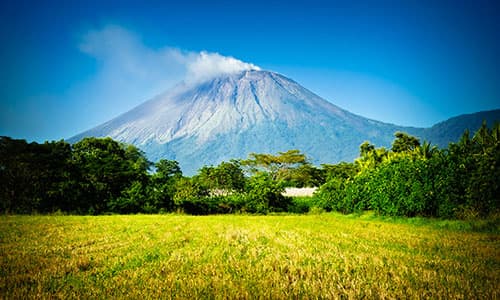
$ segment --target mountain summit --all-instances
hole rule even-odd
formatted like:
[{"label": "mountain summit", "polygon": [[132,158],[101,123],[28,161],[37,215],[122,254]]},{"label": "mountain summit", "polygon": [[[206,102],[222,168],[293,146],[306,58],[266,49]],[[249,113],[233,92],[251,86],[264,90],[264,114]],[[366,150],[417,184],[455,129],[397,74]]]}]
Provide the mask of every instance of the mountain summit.
[{"label": "mountain summit", "polygon": [[299,149],[308,155],[314,163],[333,163],[341,161],[352,161],[359,153],[359,145],[367,140],[378,146],[389,146],[396,131],[402,131],[421,136],[425,129],[402,127],[367,119],[344,110],[321,98],[292,80],[274,72],[255,70],[249,70],[234,74],[220,76],[196,85],[181,84],[106,123],[102,124],[71,139],[75,141],[87,136],[103,137],[108,136],[120,141],[133,144],[144,150],[149,159],[155,161],[161,158],[177,160],[186,174],[193,174],[203,165],[217,164],[223,160],[234,158],[246,158],[250,152],[265,153],[274,153],[291,149]]}]

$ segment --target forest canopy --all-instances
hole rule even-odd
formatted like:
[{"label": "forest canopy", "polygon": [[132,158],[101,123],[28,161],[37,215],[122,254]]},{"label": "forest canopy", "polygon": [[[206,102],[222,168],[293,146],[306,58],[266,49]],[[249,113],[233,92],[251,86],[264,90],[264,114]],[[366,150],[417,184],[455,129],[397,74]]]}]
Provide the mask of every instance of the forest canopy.
[{"label": "forest canopy", "polygon": [[[312,165],[305,154],[296,149],[275,154],[251,153],[247,159],[234,159],[215,166],[204,166],[192,177],[183,176],[180,166],[176,160],[162,159],[155,163],[148,161],[144,153],[134,146],[117,142],[109,138],[86,138],[72,145],[64,141],[37,143],[0,136],[0,212],[10,214],[51,213],[56,212],[79,214],[183,212],[193,214],[233,213],[306,212],[312,209],[348,213],[366,210],[372,210],[381,215],[402,216],[419,216],[449,218],[467,218],[486,217],[499,212],[500,179],[500,124],[495,124],[491,129],[484,124],[472,137],[467,130],[458,142],[452,143],[446,148],[440,149],[403,132],[397,132],[391,149],[379,148],[367,141],[360,145],[360,156],[353,162],[341,162],[337,164],[324,164],[319,167]],[[282,195],[286,187],[319,187],[311,198],[290,198]]]}]

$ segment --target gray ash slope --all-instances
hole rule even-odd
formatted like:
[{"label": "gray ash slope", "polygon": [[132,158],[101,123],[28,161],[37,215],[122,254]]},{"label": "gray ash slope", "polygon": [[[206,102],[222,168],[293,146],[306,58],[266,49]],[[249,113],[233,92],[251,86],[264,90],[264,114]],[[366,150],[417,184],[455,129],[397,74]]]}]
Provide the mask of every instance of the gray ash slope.
[{"label": "gray ash slope", "polygon": [[[291,149],[299,149],[308,155],[314,163],[335,163],[341,161],[352,161],[359,153],[359,145],[367,140],[376,145],[389,147],[396,131],[403,131],[424,138],[430,134],[430,129],[403,127],[372,120],[350,113],[321,98],[292,80],[274,72],[251,70],[236,74],[224,75],[196,85],[181,84],[168,91],[105,123],[70,139],[73,142],[89,136],[101,137],[108,136],[120,141],[136,145],[145,152],[150,160],[156,161],[162,158],[178,160],[185,174],[194,174],[201,166],[214,164],[234,158],[246,158],[250,152],[265,153],[274,153]],[[440,141],[448,141],[440,136]]]}]

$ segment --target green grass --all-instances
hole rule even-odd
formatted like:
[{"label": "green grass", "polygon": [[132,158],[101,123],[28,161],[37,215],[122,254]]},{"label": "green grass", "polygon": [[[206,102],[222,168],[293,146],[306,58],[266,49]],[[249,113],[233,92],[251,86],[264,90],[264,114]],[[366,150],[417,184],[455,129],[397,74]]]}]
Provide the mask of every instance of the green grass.
[{"label": "green grass", "polygon": [[443,227],[439,220],[415,219],[386,219],[370,215],[346,216],[335,214],[313,215],[244,216],[232,215],[199,217],[176,215],[98,216],[0,216],[0,298],[8,299],[45,298],[142,298],[146,299],[167,298],[304,298],[461,298],[499,299],[500,295],[500,240],[498,232],[476,232],[464,222],[454,221]]}]

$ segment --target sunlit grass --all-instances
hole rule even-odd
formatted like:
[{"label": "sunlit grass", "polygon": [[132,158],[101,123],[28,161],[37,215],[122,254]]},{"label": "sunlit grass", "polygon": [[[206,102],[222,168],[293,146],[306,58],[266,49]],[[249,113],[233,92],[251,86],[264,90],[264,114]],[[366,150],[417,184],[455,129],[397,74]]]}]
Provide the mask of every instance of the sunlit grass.
[{"label": "sunlit grass", "polygon": [[5,216],[0,218],[0,298],[146,298],[332,298],[350,297],[415,298],[475,298],[498,299],[500,295],[500,239],[498,233],[484,233],[462,230],[461,222],[453,222],[445,227],[439,225],[440,221],[418,220],[413,225],[410,221],[386,220],[368,215],[358,216],[344,216],[337,214],[313,215],[247,216],[232,215],[199,217],[174,215],[101,216],[97,217],[67,216]]}]

